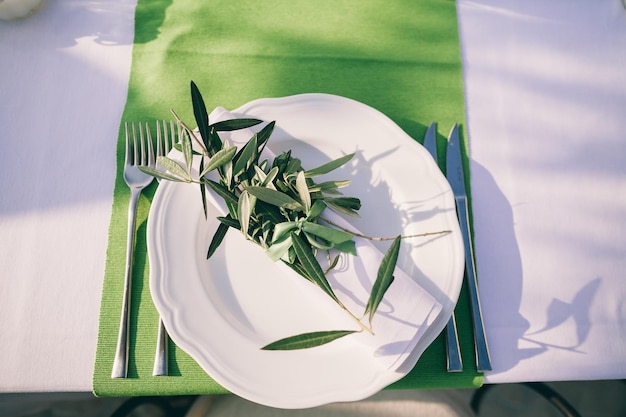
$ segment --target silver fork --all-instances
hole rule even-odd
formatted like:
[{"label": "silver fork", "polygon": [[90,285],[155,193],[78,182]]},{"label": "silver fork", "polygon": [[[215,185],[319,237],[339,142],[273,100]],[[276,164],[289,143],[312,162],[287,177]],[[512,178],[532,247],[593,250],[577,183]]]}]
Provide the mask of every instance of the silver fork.
[{"label": "silver fork", "polygon": [[[446,326],[447,368],[447,372],[461,372],[463,367],[456,324],[456,319],[454,309]],[[429,151],[435,162],[439,166],[437,149],[436,144],[436,136],[437,126],[435,122],[432,122],[427,131],[424,141],[424,147]]]},{"label": "silver fork", "polygon": [[[159,318],[159,327],[158,331],[156,349],[153,368],[153,376],[168,376],[168,335],[160,316]],[[175,127],[178,125],[171,121],[169,123],[169,136],[168,133],[168,123],[164,120],[160,122],[156,121],[157,143],[157,157],[167,155],[172,148],[177,139]],[[163,130],[163,135],[161,131],[161,125]],[[160,182],[159,178],[156,179]]]},{"label": "silver fork", "polygon": [[131,132],[129,132],[129,126],[127,122],[125,125],[126,141],[124,173],[124,179],[130,190],[130,201],[128,211],[127,249],[122,308],[117,345],[111,377],[116,378],[126,378],[128,371],[128,362],[130,327],[130,309],[133,259],[137,204],[141,191],[152,182],[153,177],[140,171],[138,166],[154,167],[155,161],[152,144],[149,135],[149,128],[146,123],[147,141],[144,135],[143,127],[139,123],[139,139],[137,136],[135,124],[131,124]]}]

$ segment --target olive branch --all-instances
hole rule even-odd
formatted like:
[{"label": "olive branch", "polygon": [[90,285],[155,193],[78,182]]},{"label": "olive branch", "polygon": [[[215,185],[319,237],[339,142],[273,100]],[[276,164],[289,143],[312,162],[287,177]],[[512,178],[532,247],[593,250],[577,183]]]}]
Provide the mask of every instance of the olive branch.
[{"label": "olive branch", "polygon": [[[372,321],[377,308],[394,279],[393,272],[397,263],[401,238],[430,235],[434,233],[386,238],[368,237],[338,225],[321,215],[327,208],[344,215],[357,216],[362,203],[358,198],[343,196],[339,190],[350,184],[350,180],[315,182],[315,178],[329,173],[350,161],[355,154],[348,154],[312,169],[304,170],[300,161],[288,151],[276,156],[272,162],[259,159],[275,127],[275,122],[270,122],[257,132],[239,149],[220,137],[220,133],[250,128],[264,122],[253,118],[239,118],[210,123],[204,100],[196,84],[191,81],[191,95],[194,114],[200,137],[173,112],[182,133],[174,147],[183,154],[183,163],[166,156],[158,156],[156,163],[161,169],[140,166],[141,170],[155,177],[171,181],[198,184],[205,217],[207,216],[207,190],[222,199],[227,209],[227,215],[217,217],[219,224],[208,247],[207,260],[213,255],[231,228],[239,230],[246,238],[263,248],[272,260],[282,262],[323,291],[358,325],[358,330],[336,330],[311,332],[288,337],[266,345],[261,349],[272,350],[287,350],[308,348],[324,344],[351,334],[364,331],[373,335]],[[356,256],[355,237],[377,240],[394,240],[383,257],[363,315],[359,317],[344,306],[327,280],[326,274],[335,267],[341,254]],[[323,269],[318,259],[318,253],[327,253],[328,267]],[[195,155],[199,160],[196,178],[192,173]]]}]

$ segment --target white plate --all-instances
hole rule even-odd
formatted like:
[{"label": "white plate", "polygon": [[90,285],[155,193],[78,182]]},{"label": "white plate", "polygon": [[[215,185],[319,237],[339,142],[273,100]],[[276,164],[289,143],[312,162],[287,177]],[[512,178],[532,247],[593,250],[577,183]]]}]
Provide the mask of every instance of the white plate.
[{"label": "white plate", "polygon": [[[443,329],[456,304],[463,276],[463,249],[452,192],[446,180],[425,150],[383,114],[363,104],[341,97],[323,94],[306,94],[283,98],[255,100],[232,112],[237,115],[277,121],[277,127],[268,144],[275,154],[292,148],[292,155],[302,158],[305,168],[316,166],[347,153],[357,152],[356,162],[331,174],[334,179],[353,179],[345,193],[362,199],[361,219],[350,220],[360,231],[371,236],[389,236],[451,229],[450,234],[404,241],[398,265],[442,304],[442,310],[404,363],[397,369],[383,368],[372,356],[372,352],[348,337],[314,349],[276,352],[259,350],[269,341],[303,332],[337,328],[319,308],[327,297],[320,293],[319,301],[302,300],[300,285],[284,279],[261,250],[252,250],[239,234],[230,232],[219,250],[210,261],[205,260],[207,247],[218,223],[212,216],[204,220],[198,186],[163,181],[154,196],[148,223],[148,246],[151,267],[150,286],[154,302],[173,341],[196,360],[209,375],[231,392],[258,403],[280,408],[305,408],[332,402],[358,400],[369,396],[406,375],[413,367],[422,353]],[[381,251],[385,251],[389,244],[379,244]]]}]

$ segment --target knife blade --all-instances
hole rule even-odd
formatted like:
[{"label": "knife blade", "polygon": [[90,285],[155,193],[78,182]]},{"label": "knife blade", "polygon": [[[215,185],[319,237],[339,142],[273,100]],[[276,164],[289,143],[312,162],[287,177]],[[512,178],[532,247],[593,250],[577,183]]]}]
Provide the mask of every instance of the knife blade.
[{"label": "knife blade", "polygon": [[[447,372],[461,372],[463,369],[457,330],[454,310],[446,326],[447,368]],[[439,167],[436,140],[437,125],[433,121],[428,128],[425,137],[423,145],[429,152]]]},{"label": "knife blade", "polygon": [[477,371],[483,372],[492,370],[491,362],[486,335],[479,296],[470,226],[467,195],[465,183],[458,125],[456,123],[450,132],[446,159],[446,174],[454,195],[465,249],[465,273],[470,299],[476,357]]}]

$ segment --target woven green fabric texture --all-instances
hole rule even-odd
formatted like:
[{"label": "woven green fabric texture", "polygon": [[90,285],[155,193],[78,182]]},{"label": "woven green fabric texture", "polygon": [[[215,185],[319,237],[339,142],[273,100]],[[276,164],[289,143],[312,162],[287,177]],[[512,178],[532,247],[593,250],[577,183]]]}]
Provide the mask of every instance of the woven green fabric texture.
[{"label": "woven green fabric texture", "polygon": [[[170,108],[175,109],[182,119],[194,125],[189,88],[192,79],[203,93],[209,111],[218,106],[233,109],[254,99],[314,92],[335,94],[358,100],[383,112],[420,143],[429,123],[435,119],[445,134],[455,122],[465,123],[463,80],[455,1],[451,0],[332,0],[310,1],[288,0],[250,1],[138,0],[135,18],[135,36],[128,96],[121,123],[117,151],[117,170],[100,315],[100,323],[93,384],[94,394],[101,396],[129,396],[219,393],[226,392],[184,352],[170,342],[169,377],[151,376],[158,325],[158,314],[151,301],[148,283],[149,269],[145,238],[147,214],[156,183],[143,192],[139,201],[132,296],[129,377],[125,379],[110,379],[118,329],[123,286],[127,212],[129,192],[123,180],[123,122],[171,119]],[[445,372],[445,340],[441,335],[427,350],[413,371],[390,388],[452,388],[481,386],[483,377],[475,370],[471,327],[466,292],[463,288],[457,309],[465,372],[452,374]],[[445,137],[438,137],[441,155],[444,155]]]}]

